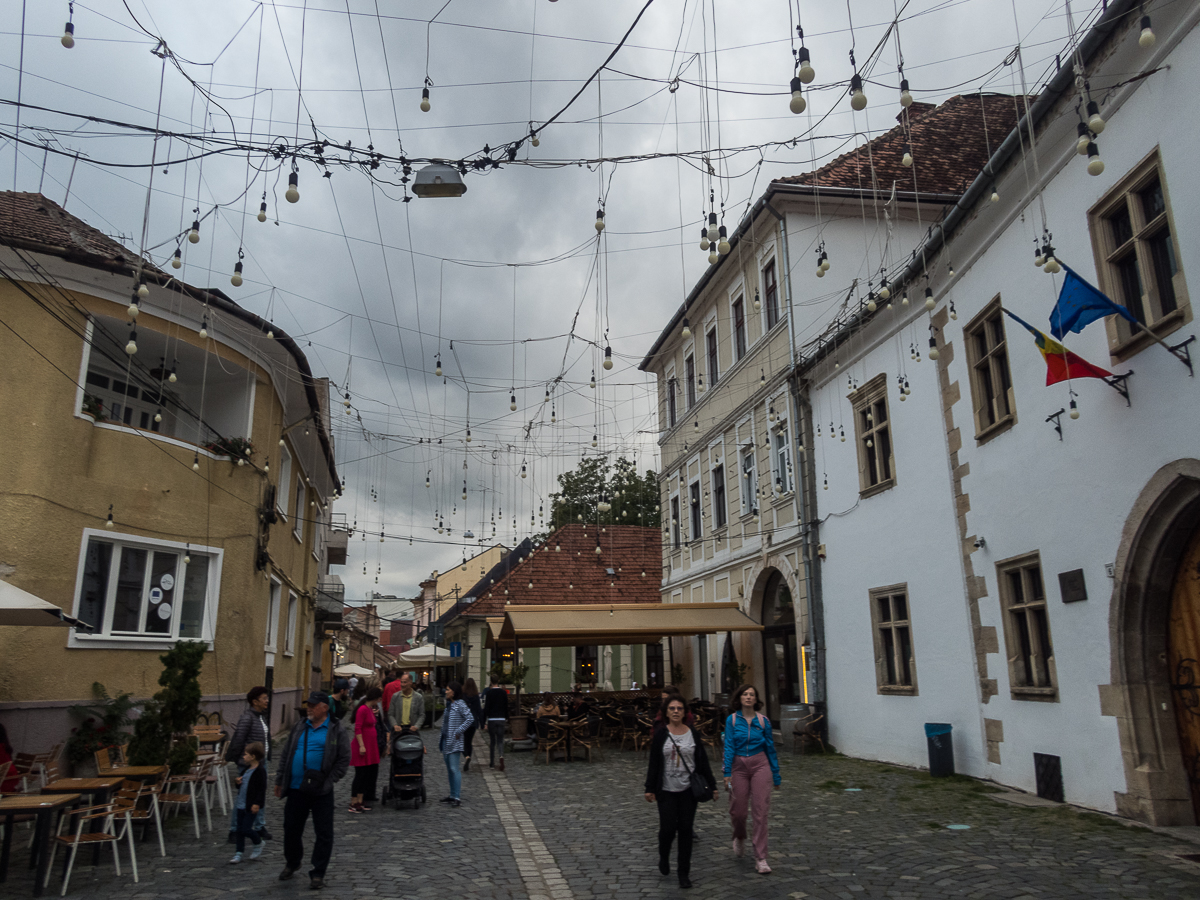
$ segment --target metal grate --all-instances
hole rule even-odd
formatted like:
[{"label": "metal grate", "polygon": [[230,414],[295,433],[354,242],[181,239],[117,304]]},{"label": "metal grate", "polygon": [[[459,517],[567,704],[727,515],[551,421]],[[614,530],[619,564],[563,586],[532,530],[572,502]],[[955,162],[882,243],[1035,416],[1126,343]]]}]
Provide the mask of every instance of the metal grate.
[{"label": "metal grate", "polygon": [[1046,754],[1034,753],[1035,774],[1037,789],[1037,795],[1041,798],[1061,803],[1065,801],[1060,757]]}]

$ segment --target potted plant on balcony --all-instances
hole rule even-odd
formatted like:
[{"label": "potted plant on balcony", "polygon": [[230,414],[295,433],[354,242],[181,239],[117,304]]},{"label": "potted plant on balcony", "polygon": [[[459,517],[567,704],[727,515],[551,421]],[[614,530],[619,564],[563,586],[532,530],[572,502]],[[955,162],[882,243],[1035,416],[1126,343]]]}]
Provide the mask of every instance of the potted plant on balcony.
[{"label": "potted plant on balcony", "polygon": [[204,449],[215,454],[229,457],[239,465],[243,465],[248,461],[255,451],[251,441],[247,438],[241,437],[221,437],[204,445]]},{"label": "potted plant on balcony", "polygon": [[103,403],[101,399],[94,395],[85,393],[83,399],[81,412],[85,415],[89,416],[95,421],[102,421],[106,418],[103,413]]}]

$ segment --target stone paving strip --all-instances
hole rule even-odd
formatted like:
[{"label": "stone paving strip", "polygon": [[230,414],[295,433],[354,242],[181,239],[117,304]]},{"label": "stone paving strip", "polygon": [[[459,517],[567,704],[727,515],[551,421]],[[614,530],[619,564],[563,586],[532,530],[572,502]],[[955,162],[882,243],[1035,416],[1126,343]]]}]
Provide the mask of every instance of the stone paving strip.
[{"label": "stone paving strip", "polygon": [[481,770],[513,854],[529,894],[529,900],[573,900],[574,896],[556,861],[547,848],[522,802],[506,777],[485,769]]}]

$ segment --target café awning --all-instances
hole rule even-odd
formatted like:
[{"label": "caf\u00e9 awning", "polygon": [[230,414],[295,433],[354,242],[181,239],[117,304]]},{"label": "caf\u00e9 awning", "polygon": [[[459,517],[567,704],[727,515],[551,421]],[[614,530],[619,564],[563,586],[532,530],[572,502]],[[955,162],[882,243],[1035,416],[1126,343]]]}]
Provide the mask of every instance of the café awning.
[{"label": "caf\u00e9 awning", "polygon": [[713,603],[642,604],[593,604],[508,606],[498,628],[490,619],[487,647],[504,646],[539,647],[630,644],[655,642],[663,637],[683,636],[738,631],[761,631],[763,626],[750,619],[734,601]]},{"label": "caf\u00e9 awning", "polygon": [[90,627],[65,614],[61,608],[0,579],[0,625],[21,626],[77,626]]}]

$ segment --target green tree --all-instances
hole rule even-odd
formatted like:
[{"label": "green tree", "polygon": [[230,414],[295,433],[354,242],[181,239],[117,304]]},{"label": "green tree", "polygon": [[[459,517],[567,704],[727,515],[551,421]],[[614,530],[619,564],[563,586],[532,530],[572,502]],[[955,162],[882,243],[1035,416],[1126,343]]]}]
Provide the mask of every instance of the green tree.
[{"label": "green tree", "polygon": [[159,658],[165,666],[158,682],[162,688],[145,706],[142,716],[137,720],[129,749],[131,765],[161,765],[168,762],[173,774],[185,774],[196,759],[197,743],[189,733],[200,711],[201,692],[198,680],[207,646],[202,642],[180,640],[173,648]]},{"label": "green tree", "polygon": [[[552,529],[581,522],[592,524],[623,524],[660,528],[658,476],[650,469],[640,476],[633,462],[622,456],[610,464],[606,456],[592,456],[583,459],[577,469],[558,476],[560,491],[551,494],[551,511],[550,524]],[[609,508],[601,512],[601,503],[607,504]]]}]

